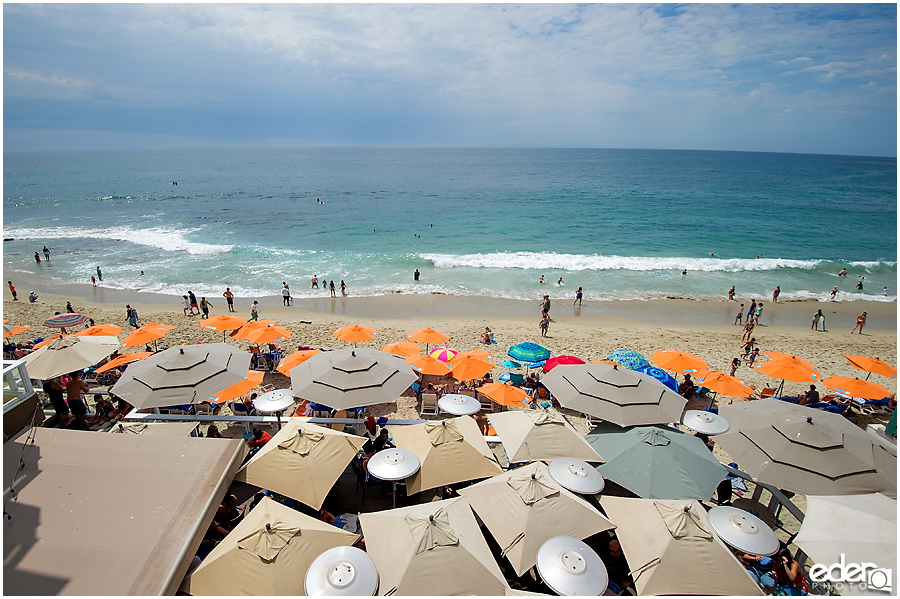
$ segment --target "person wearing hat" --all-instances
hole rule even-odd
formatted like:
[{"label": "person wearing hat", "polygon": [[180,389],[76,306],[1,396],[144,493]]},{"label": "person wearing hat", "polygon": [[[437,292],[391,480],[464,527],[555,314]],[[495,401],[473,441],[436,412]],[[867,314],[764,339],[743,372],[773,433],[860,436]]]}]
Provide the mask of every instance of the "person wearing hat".
[{"label": "person wearing hat", "polygon": [[29,294],[29,302],[34,303],[38,300],[38,295],[33,291],[32,290]]}]

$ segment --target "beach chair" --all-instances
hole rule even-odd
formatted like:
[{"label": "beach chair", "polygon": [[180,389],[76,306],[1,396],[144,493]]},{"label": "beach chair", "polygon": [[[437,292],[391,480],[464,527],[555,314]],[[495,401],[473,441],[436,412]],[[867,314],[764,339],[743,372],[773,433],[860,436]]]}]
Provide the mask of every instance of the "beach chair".
[{"label": "beach chair", "polygon": [[438,398],[437,394],[431,393],[423,393],[421,397],[421,406],[418,413],[423,416],[428,415],[438,415],[439,411],[437,402]]},{"label": "beach chair", "polygon": [[777,387],[765,387],[761,389],[754,388],[754,394],[750,397],[753,399],[762,399],[769,398],[774,396],[778,389]]}]

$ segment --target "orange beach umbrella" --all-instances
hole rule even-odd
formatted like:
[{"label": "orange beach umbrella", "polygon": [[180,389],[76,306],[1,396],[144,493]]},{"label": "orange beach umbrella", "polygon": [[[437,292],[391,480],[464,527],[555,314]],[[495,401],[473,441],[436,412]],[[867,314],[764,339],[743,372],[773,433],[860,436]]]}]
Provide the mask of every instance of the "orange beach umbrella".
[{"label": "orange beach umbrella", "polygon": [[422,343],[426,343],[426,352],[427,352],[429,344],[433,344],[445,342],[449,340],[450,336],[443,332],[429,328],[420,329],[409,332],[406,337],[410,340]]},{"label": "orange beach umbrella", "polygon": [[406,356],[405,359],[412,369],[421,374],[436,375],[445,375],[451,372],[450,366],[444,362],[437,359],[430,355],[422,355],[416,354],[411,356]]},{"label": "orange beach umbrella", "polygon": [[178,327],[152,322],[137,329],[130,334],[122,341],[120,345],[126,348],[141,345],[145,345],[151,341],[155,341],[163,337],[171,330]]},{"label": "orange beach umbrella", "polygon": [[466,352],[466,355],[458,354],[450,361],[451,373],[454,378],[461,381],[479,379],[489,372],[494,366],[492,355],[483,356],[479,356]]},{"label": "orange beach umbrella", "polygon": [[232,331],[231,336],[236,339],[246,339],[248,334],[252,331],[258,328],[263,328],[276,325],[277,323],[271,320],[265,319],[261,319],[263,320],[251,321],[236,330]]},{"label": "orange beach umbrella", "polygon": [[392,344],[385,345],[381,350],[385,352],[404,357],[417,354],[421,351],[421,347],[417,342],[403,340]]},{"label": "orange beach umbrella", "polygon": [[848,397],[873,400],[882,399],[890,396],[891,392],[884,387],[875,383],[853,377],[832,376],[824,379],[822,383],[828,388],[835,391],[840,394]]},{"label": "orange beach umbrella", "polygon": [[122,327],[111,323],[107,324],[95,325],[74,334],[76,336],[117,336],[120,334]]},{"label": "orange beach umbrella", "polygon": [[246,334],[245,338],[252,343],[274,343],[288,339],[292,336],[292,331],[284,327],[276,325],[262,327],[255,327]]},{"label": "orange beach umbrella", "polygon": [[98,368],[95,372],[97,375],[107,371],[122,365],[141,360],[153,354],[153,352],[137,352],[133,353],[120,355]]},{"label": "orange beach umbrella", "polygon": [[810,362],[789,354],[778,352],[769,352],[763,355],[770,360],[757,363],[752,366],[769,377],[796,382],[816,382],[820,380],[821,374],[818,368]]},{"label": "orange beach umbrella", "polygon": [[220,404],[237,398],[242,396],[261,384],[265,375],[264,371],[248,370],[247,379],[239,382],[210,397],[209,402],[216,404]]},{"label": "orange beach umbrella", "polygon": [[3,338],[19,334],[31,328],[31,325],[22,325],[17,327],[13,326],[5,325],[4,326]]},{"label": "orange beach umbrella", "polygon": [[661,350],[654,353],[651,358],[661,369],[682,373],[693,373],[708,369],[709,365],[701,358],[694,354],[677,350]]},{"label": "orange beach umbrella", "polygon": [[477,388],[478,393],[487,396],[495,403],[507,406],[523,406],[532,400],[525,392],[518,388],[513,386],[501,383],[490,383]]},{"label": "orange beach umbrella", "polygon": [[198,323],[200,327],[210,330],[223,332],[223,343],[225,340],[225,331],[229,330],[233,331],[242,327],[248,323],[243,317],[229,315],[221,315],[202,320]]},{"label": "orange beach umbrella", "polygon": [[286,376],[290,376],[290,370],[322,351],[314,348],[313,350],[299,350],[287,356],[283,357],[276,368],[277,371]]},{"label": "orange beach umbrella", "polygon": [[698,382],[708,389],[717,393],[731,397],[741,397],[745,398],[750,397],[754,391],[754,389],[746,385],[743,381],[736,377],[731,376],[721,371],[701,371],[695,374]]},{"label": "orange beach umbrella", "polygon": [[370,327],[355,325],[350,325],[337,329],[332,335],[343,341],[356,343],[368,341],[377,336],[378,332]]},{"label": "orange beach umbrella", "polygon": [[33,346],[33,349],[38,349],[48,344],[57,339],[70,336],[71,335],[67,335],[57,334],[45,339],[38,343]]},{"label": "orange beach umbrella", "polygon": [[878,358],[872,358],[860,356],[844,355],[853,367],[868,373],[873,373],[891,377],[897,378],[897,369]]},{"label": "orange beach umbrella", "polygon": [[462,352],[460,352],[453,357],[454,360],[458,360],[467,357],[474,357],[483,361],[493,364],[494,358],[492,353],[479,349],[475,349]]}]

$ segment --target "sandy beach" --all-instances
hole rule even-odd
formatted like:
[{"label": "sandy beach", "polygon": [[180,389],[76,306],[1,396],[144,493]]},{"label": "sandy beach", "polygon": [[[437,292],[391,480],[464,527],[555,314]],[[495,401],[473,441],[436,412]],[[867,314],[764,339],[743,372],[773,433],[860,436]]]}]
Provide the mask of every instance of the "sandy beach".
[{"label": "sandy beach", "polygon": [[[540,309],[538,298],[533,302],[431,295],[394,295],[369,298],[326,298],[298,301],[291,307],[283,307],[280,296],[260,298],[260,318],[271,319],[294,332],[290,340],[282,344],[288,354],[301,345],[331,349],[353,346],[332,336],[335,329],[350,324],[368,325],[380,332],[368,346],[378,348],[405,338],[407,331],[431,326],[452,336],[448,345],[460,351],[476,348],[490,350],[501,363],[509,346],[524,341],[536,342],[550,349],[553,355],[574,355],[586,360],[600,360],[616,349],[633,349],[648,357],[657,350],[681,350],[695,353],[708,362],[711,368],[727,371],[733,357],[740,356],[742,327],[733,324],[737,302],[672,299],[648,301],[588,302],[580,309],[567,300],[552,303],[549,336],[541,339],[539,327]],[[852,367],[842,354],[878,357],[893,365],[897,363],[896,304],[880,302],[767,302],[759,324],[753,334],[762,352],[774,350],[794,354],[817,365],[825,376],[866,376]],[[123,326],[122,338],[130,329],[125,316],[125,303],[130,303],[140,313],[139,325],[153,321],[178,326],[161,341],[170,346],[185,343],[222,341],[222,334],[200,328],[200,316],[184,316],[180,302],[169,296],[78,286],[35,288],[26,281],[16,281],[20,301],[11,302],[8,291],[4,291],[3,318],[16,325],[29,324],[32,329],[11,339],[18,342],[51,335],[59,331],[41,325],[44,319],[64,310],[69,299],[77,311],[92,317],[97,324],[114,323]],[[736,374],[748,384],[761,387],[777,383],[753,369],[742,366]],[[826,332],[810,330],[811,314],[821,307],[826,314]],[[849,334],[858,313],[868,311],[868,323],[863,334]],[[490,326],[498,343],[487,347],[478,342],[485,326]],[[249,299],[236,298],[237,316],[249,317]],[[213,303],[212,316],[228,313],[224,299],[209,298]],[[870,379],[896,393],[896,380],[874,375]],[[806,390],[805,384],[786,382],[788,395]],[[27,294],[33,289],[40,293],[37,303],[28,303]],[[248,350],[249,342],[228,338],[228,342]],[[403,407],[396,417],[416,417]],[[500,367],[494,369],[495,378],[505,370]],[[285,379],[272,382],[284,385]]]}]

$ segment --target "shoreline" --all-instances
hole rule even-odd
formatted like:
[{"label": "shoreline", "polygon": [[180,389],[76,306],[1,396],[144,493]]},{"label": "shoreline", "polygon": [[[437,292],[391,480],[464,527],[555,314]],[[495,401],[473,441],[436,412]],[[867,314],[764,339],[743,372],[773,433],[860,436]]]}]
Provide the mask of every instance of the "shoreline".
[{"label": "shoreline", "polygon": [[[320,315],[344,318],[371,319],[473,318],[540,320],[540,294],[532,300],[501,299],[483,296],[459,296],[440,294],[392,294],[380,296],[352,297],[295,298],[291,307],[282,306],[282,296],[274,294],[255,298],[235,298],[236,314],[247,318],[253,299],[260,301],[260,318],[297,319]],[[573,306],[571,299],[552,300],[551,319],[570,318],[595,326],[621,323],[662,325],[727,326],[738,328],[733,322],[741,300],[702,300],[681,298],[597,301],[586,298],[583,306]],[[765,298],[759,327],[782,326],[809,329],[812,313],[821,307],[829,330],[851,330],[859,313],[868,312],[867,331],[897,331],[897,303],[861,300],[832,302],[812,300],[772,302]],[[68,300],[85,308],[120,308],[123,313],[125,304],[130,304],[140,311],[181,311],[181,300],[176,296],[135,290],[121,290],[86,284],[50,285],[19,275],[14,282],[21,301],[27,302],[28,291],[37,291],[40,303],[56,306],[56,310],[63,311]],[[227,313],[225,297],[208,297],[212,304],[211,315]],[[8,289],[4,294],[3,304],[11,302]]]}]

